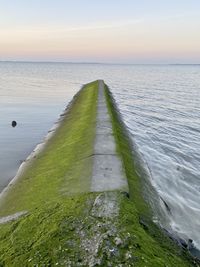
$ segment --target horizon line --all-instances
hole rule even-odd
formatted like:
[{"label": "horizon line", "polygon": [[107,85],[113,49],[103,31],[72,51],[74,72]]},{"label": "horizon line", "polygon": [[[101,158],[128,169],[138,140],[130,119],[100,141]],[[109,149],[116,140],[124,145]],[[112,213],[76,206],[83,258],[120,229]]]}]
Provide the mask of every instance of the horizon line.
[{"label": "horizon line", "polygon": [[109,62],[95,62],[91,61],[86,62],[82,61],[64,61],[44,60],[0,60],[0,63],[52,63],[69,64],[90,64],[107,65],[200,65],[200,63],[131,63]]}]

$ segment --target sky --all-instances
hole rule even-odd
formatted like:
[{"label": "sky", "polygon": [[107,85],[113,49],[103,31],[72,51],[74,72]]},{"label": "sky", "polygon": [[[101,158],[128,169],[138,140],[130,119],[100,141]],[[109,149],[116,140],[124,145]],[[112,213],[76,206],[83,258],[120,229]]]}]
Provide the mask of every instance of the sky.
[{"label": "sky", "polygon": [[115,63],[146,64],[157,63],[165,64],[172,63],[200,63],[200,0],[0,0],[0,60],[29,61],[56,61],[79,62],[92,62]]}]

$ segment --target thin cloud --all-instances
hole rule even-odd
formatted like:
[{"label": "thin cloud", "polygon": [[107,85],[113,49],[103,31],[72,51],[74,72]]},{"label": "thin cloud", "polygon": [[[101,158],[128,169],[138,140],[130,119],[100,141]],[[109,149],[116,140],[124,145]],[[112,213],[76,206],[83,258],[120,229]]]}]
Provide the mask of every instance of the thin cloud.
[{"label": "thin cloud", "polygon": [[75,27],[67,28],[63,31],[82,31],[103,29],[118,28],[126,26],[130,26],[138,24],[143,22],[143,19],[139,19],[135,20],[131,20],[118,22],[109,22],[105,24],[100,24],[89,26]]},{"label": "thin cloud", "polygon": [[83,26],[67,27],[61,27],[57,26],[57,27],[42,26],[34,27],[34,28],[30,26],[31,27],[22,28],[6,29],[6,32],[10,32],[27,33],[64,33],[62,34],[69,32],[79,32],[97,30],[103,30],[110,29],[119,28],[127,26],[131,26],[139,24],[143,22],[143,19],[136,19],[136,20],[116,21],[113,22],[113,21],[102,24],[87,25]]}]

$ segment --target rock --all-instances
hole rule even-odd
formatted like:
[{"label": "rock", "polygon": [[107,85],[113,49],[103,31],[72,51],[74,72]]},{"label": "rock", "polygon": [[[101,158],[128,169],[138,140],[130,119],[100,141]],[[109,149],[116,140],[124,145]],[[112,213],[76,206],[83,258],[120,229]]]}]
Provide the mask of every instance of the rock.
[{"label": "rock", "polygon": [[121,238],[117,237],[114,239],[115,241],[116,246],[119,246],[123,244],[123,240],[122,242]]},{"label": "rock", "polygon": [[114,231],[111,230],[107,231],[108,238],[109,237],[113,237],[114,235]]},{"label": "rock", "polygon": [[193,240],[192,239],[188,239],[188,248],[189,250],[194,247],[193,242]]},{"label": "rock", "polygon": [[149,228],[149,227],[145,219],[141,217],[139,219],[140,226],[141,224],[142,226],[144,229],[144,230],[148,230]]},{"label": "rock", "polygon": [[167,229],[163,228],[163,230],[171,240],[172,240],[178,245],[184,249],[187,249],[188,245],[186,241],[178,236],[178,235],[173,232],[168,231]]},{"label": "rock", "polygon": [[125,257],[126,260],[128,260],[132,258],[132,256],[130,252],[126,252]]},{"label": "rock", "polygon": [[184,239],[180,238],[177,240],[178,244],[179,244],[185,249],[187,249],[188,245]]}]

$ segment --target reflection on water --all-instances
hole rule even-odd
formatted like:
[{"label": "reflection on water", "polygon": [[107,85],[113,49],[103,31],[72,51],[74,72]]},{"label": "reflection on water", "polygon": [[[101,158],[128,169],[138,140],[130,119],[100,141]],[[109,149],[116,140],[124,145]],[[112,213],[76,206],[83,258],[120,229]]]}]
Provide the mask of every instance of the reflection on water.
[{"label": "reflection on water", "polygon": [[[170,209],[170,214],[166,212],[169,217],[171,227],[183,237],[191,237],[200,249],[200,214],[199,210],[200,196],[200,119],[200,66],[152,66],[80,64],[46,63],[0,63],[0,187],[3,188],[14,175],[20,164],[34,148],[42,139],[71,98],[81,85],[95,79],[104,79],[111,88],[127,126],[151,174],[151,181],[161,197]],[[18,122],[17,126],[13,128],[10,123],[14,120]],[[162,209],[167,209],[165,204]]]}]

